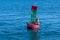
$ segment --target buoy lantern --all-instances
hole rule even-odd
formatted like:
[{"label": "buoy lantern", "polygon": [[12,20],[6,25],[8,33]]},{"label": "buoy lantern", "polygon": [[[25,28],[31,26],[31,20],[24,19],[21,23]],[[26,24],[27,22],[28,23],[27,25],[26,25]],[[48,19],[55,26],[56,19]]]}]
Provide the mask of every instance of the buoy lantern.
[{"label": "buoy lantern", "polygon": [[37,10],[37,6],[32,6],[32,10],[35,11]]}]

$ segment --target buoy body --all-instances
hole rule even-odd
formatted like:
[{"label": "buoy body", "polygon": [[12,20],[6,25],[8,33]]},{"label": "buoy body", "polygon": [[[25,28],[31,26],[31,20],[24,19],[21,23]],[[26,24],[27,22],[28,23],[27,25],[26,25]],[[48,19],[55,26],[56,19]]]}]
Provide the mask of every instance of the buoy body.
[{"label": "buoy body", "polygon": [[39,29],[39,25],[33,24],[34,23],[30,24],[32,23],[27,23],[27,27],[28,29],[32,29],[36,30],[34,29],[38,30]]}]

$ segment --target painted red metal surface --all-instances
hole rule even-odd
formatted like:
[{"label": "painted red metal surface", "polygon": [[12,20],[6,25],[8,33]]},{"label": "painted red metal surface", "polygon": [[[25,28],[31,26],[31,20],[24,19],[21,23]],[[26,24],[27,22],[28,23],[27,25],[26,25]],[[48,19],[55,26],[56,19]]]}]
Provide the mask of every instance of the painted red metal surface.
[{"label": "painted red metal surface", "polygon": [[28,28],[33,29],[39,29],[39,25],[33,24],[28,23],[27,26]]},{"label": "painted red metal surface", "polygon": [[32,10],[35,11],[37,10],[37,6],[32,6]]}]

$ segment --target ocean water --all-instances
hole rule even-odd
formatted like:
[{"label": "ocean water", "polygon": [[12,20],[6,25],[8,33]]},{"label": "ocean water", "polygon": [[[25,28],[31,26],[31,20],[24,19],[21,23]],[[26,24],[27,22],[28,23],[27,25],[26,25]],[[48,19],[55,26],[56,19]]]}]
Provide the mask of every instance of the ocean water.
[{"label": "ocean water", "polygon": [[[60,40],[60,0],[0,0],[0,40]],[[37,13],[37,17],[39,18],[40,22],[40,27],[38,31],[38,32],[33,31],[31,30],[27,30],[27,26],[26,23],[30,21],[31,7],[33,5],[37,5],[38,8]]]}]

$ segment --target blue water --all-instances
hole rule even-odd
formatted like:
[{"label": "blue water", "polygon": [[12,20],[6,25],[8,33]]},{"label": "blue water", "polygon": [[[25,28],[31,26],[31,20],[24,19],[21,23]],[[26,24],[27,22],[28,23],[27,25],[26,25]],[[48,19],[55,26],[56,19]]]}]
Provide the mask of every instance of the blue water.
[{"label": "blue water", "polygon": [[[0,40],[60,40],[60,0],[0,0]],[[38,7],[37,14],[38,19],[39,17],[40,23],[40,27],[38,31],[38,32],[33,31],[31,30],[27,30],[27,25],[25,24],[29,21],[30,21],[31,7],[34,3],[35,5],[35,2]]]}]

